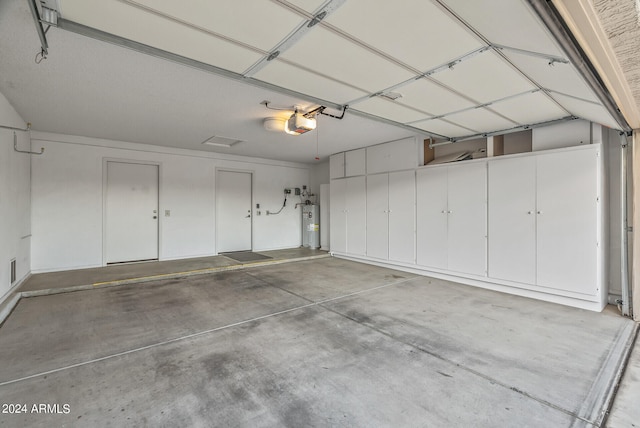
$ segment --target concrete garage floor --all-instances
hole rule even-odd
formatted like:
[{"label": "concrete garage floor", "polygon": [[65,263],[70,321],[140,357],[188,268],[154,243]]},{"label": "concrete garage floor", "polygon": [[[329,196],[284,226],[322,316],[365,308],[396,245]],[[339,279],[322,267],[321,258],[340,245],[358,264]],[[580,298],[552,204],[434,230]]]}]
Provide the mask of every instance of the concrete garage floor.
[{"label": "concrete garage floor", "polygon": [[[318,259],[159,279],[110,287],[23,298],[0,329],[0,403],[26,404],[27,414],[0,414],[1,426],[395,426],[588,427],[600,424],[625,349],[636,325],[610,309],[595,313],[334,258]],[[34,404],[59,405],[60,414],[31,413]]]}]

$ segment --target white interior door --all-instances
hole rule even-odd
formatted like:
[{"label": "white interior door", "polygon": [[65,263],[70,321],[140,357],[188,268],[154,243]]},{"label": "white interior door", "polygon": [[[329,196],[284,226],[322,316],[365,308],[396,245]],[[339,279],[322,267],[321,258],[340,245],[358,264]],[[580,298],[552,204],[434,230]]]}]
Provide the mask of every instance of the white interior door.
[{"label": "white interior door", "polygon": [[489,161],[488,228],[488,272],[490,277],[530,284],[535,284],[536,278],[536,160],[534,156]]},{"label": "white interior door", "polygon": [[152,165],[117,162],[107,162],[105,222],[105,247],[107,263],[114,263],[158,259],[158,165]]},{"label": "white interior door", "polygon": [[252,249],[252,177],[251,173],[230,171],[218,171],[217,180],[216,204],[217,208],[217,252],[249,251]]}]

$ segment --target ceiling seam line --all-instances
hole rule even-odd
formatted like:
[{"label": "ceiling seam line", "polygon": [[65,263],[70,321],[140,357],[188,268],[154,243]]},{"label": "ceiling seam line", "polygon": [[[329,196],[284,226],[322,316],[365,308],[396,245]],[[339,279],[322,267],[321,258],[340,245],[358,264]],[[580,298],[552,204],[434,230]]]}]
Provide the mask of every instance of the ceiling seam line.
[{"label": "ceiling seam line", "polygon": [[[122,47],[161,59],[171,61],[178,64],[245,83],[281,94],[298,98],[317,104],[340,110],[345,106],[343,105],[288,89],[249,77],[245,77],[240,74],[176,54],[119,36],[64,19],[60,18],[58,22],[58,28],[90,38]],[[446,139],[450,138],[437,133],[430,132],[394,121],[354,109],[349,109],[349,112],[363,118],[372,120],[401,128],[417,134]]]},{"label": "ceiling seam line", "polygon": [[419,70],[382,51],[373,47],[357,38],[326,22],[321,21],[319,25],[346,40],[354,44],[401,68],[417,76],[422,74]]},{"label": "ceiling seam line", "polygon": [[[340,84],[347,86],[355,90],[360,91],[364,93],[369,93],[369,91],[349,83],[324,74],[314,69],[306,67],[285,58],[277,58],[276,61],[282,62],[286,64],[304,71],[314,74],[319,77],[325,78],[334,82]],[[349,105],[349,103],[345,103],[345,105]]]},{"label": "ceiling seam line", "polygon": [[[438,4],[452,16],[456,20],[471,31],[483,42],[491,47],[496,54],[497,54],[506,62],[522,77],[523,77],[533,85],[539,89],[543,89],[543,87],[536,82],[511,62],[496,46],[500,46],[493,43],[466,21],[440,0],[431,0]],[[569,115],[573,114],[554,99],[547,94],[546,95],[549,100],[555,104]]]},{"label": "ceiling seam line", "polygon": [[[365,101],[370,98],[389,92],[407,85],[424,78],[429,78],[434,74],[442,71],[447,68],[451,68],[454,64],[458,64],[463,61],[465,61],[490,48],[488,46],[484,46],[467,53],[466,53],[422,73],[419,76],[410,78],[397,84],[393,85],[378,91],[371,93],[370,91],[368,95],[350,101],[348,105],[353,105]],[[449,87],[440,85],[444,89],[450,91],[456,95],[462,96],[461,94]],[[428,80],[432,82],[434,80]],[[474,100],[473,102],[477,104]]]},{"label": "ceiling seam line", "polygon": [[310,102],[341,110],[344,106],[333,102],[316,97],[280,87],[276,85],[241,75],[241,74],[176,54],[119,36],[89,27],[72,21],[67,20],[60,18],[58,24],[58,28],[118,46],[126,48],[161,59],[166,60],[206,72],[249,84],[279,93],[307,100]]},{"label": "ceiling seam line", "polygon": [[554,93],[560,95],[590,104],[599,106],[604,107],[601,103],[586,99],[575,96],[551,89],[545,88],[543,90],[549,93]]},{"label": "ceiling seam line", "polygon": [[133,0],[116,0],[130,6],[134,7],[175,23],[200,32],[221,40],[231,43],[239,47],[241,47],[262,55],[268,55],[269,52],[248,44],[226,36],[203,27],[198,26],[153,8],[140,4]]},{"label": "ceiling seam line", "polygon": [[[327,0],[312,16],[303,15],[304,21],[300,24],[282,40],[273,47],[268,53],[241,74],[250,77],[267,66],[270,61],[274,59],[293,46],[309,32],[315,24],[311,25],[319,14],[324,14],[320,20],[324,19],[343,4],[345,0]],[[275,1],[277,5],[283,6],[283,3]],[[330,7],[333,3],[334,7]]]},{"label": "ceiling seam line", "polygon": [[[304,30],[306,26],[308,21],[304,21],[303,23],[299,24],[297,28],[291,33],[278,43],[269,51],[264,54],[262,58],[261,58],[245,70],[241,74],[247,77],[251,77],[265,67],[272,60],[277,58],[281,52],[281,48],[289,41],[299,33]],[[276,56],[272,58],[273,55],[277,55]]]},{"label": "ceiling seam line", "polygon": [[[446,123],[475,133],[478,133],[481,132],[474,129],[460,124],[454,121],[444,118],[443,118],[439,120],[441,120]],[[448,140],[450,140],[455,137],[449,137]]]},{"label": "ceiling seam line", "polygon": [[566,113],[570,115],[574,114],[556,100],[554,99],[546,92],[544,87],[530,77],[525,73],[518,67],[498,48],[494,48],[494,52],[505,62],[515,70],[533,85],[544,93],[548,100],[555,104],[558,107]]},{"label": "ceiling seam line", "polygon": [[497,135],[501,135],[513,133],[519,130],[528,130],[551,125],[579,119],[578,117],[572,115],[561,118],[548,121],[538,122],[534,124],[517,126],[512,128],[503,129],[501,130],[475,134],[451,139],[448,142],[436,143],[432,146],[442,145],[475,139],[475,138],[492,136]]},{"label": "ceiling seam line", "polygon": [[[539,89],[532,90],[523,92],[505,97],[484,103],[458,110],[442,114],[432,118],[428,119],[422,119],[417,121],[405,122],[409,124],[420,122],[427,120],[440,119],[457,114],[481,108],[486,108],[494,104],[495,104],[523,96],[540,91]],[[506,119],[515,124],[520,123],[511,119],[504,117]],[[496,115],[503,116],[499,113],[495,112],[491,111]]]},{"label": "ceiling seam line", "polygon": [[622,130],[630,131],[631,129],[624,116],[620,111],[615,101],[596,71],[588,57],[584,52],[567,27],[559,12],[552,3],[542,0],[526,0],[533,12],[537,16],[570,59],[579,74],[584,79],[586,83],[600,100],[602,105],[609,114],[620,126]]},{"label": "ceiling seam line", "polygon": [[312,13],[310,13],[303,9],[285,0],[271,0],[273,3],[277,4],[286,9],[290,10],[290,11],[299,15],[307,20],[311,20],[316,15],[319,13],[330,4],[332,0],[327,0],[318,8]]}]

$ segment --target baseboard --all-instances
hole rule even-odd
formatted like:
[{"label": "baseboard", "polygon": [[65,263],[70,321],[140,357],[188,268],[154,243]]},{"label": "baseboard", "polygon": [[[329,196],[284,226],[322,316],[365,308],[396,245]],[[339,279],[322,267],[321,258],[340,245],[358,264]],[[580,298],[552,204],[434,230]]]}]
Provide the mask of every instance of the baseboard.
[{"label": "baseboard", "polygon": [[2,325],[6,319],[12,312],[22,297],[22,293],[17,291],[21,285],[27,281],[31,276],[31,272],[29,272],[21,279],[14,284],[0,299],[0,325]]},{"label": "baseboard", "polygon": [[353,256],[340,253],[332,253],[331,256],[353,261],[407,272],[422,276],[426,276],[458,283],[477,287],[504,293],[563,305],[597,312],[601,312],[606,306],[606,300],[602,302],[582,299],[578,297],[566,296],[523,288],[518,286],[518,284],[502,284],[495,280],[490,278],[480,277],[476,278],[470,275],[454,275],[450,273],[440,272],[412,265],[404,265],[399,263],[375,260],[364,257]]}]

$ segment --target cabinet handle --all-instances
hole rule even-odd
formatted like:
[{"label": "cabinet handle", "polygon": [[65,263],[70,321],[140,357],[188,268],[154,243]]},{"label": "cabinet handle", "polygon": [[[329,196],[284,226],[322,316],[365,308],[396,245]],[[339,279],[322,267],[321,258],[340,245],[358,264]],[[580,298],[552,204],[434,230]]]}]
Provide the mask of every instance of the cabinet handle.
[{"label": "cabinet handle", "polygon": [[533,215],[533,211],[528,211],[527,214],[531,215],[532,213]]},{"label": "cabinet handle", "polygon": [[443,214],[447,212],[444,210],[442,210],[441,213],[443,213]]},{"label": "cabinet handle", "polygon": [[449,214],[453,213],[453,211],[449,210],[448,212]]},{"label": "cabinet handle", "polygon": [[543,215],[542,211],[537,211],[537,214],[541,215],[542,213]]}]

